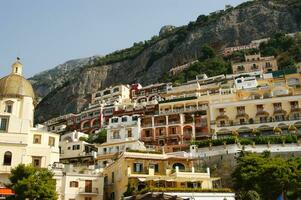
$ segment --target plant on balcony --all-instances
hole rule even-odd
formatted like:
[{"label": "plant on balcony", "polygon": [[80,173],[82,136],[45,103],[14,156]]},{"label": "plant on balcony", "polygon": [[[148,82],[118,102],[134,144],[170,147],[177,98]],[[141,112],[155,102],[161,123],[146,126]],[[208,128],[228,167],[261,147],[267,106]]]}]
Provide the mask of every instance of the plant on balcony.
[{"label": "plant on balcony", "polygon": [[290,125],[288,129],[290,133],[295,134],[296,133],[298,129],[297,130],[296,126],[292,125]]},{"label": "plant on balcony", "polygon": [[232,131],[232,135],[236,137],[240,135],[239,134],[238,131],[234,130]]},{"label": "plant on balcony", "polygon": [[162,154],[163,152],[161,150],[155,151],[139,150],[132,149],[128,149],[125,151],[129,152],[138,153],[142,153],[157,154]]},{"label": "plant on balcony", "polygon": [[275,127],[273,130],[274,134],[278,135],[281,134],[282,134],[282,129],[279,127]]},{"label": "plant on balcony", "polygon": [[194,142],[190,143],[196,145],[200,148],[208,147],[210,143],[214,146],[221,146],[225,144],[226,143],[227,145],[234,144],[238,142],[242,145],[252,145],[256,144],[261,145],[270,143],[271,144],[281,144],[284,142],[288,144],[289,143],[297,143],[299,138],[295,135],[276,135],[274,136],[268,136],[270,137],[264,136],[260,136],[252,138],[241,138],[232,136],[225,138],[223,138],[212,140],[192,141]]},{"label": "plant on balcony", "polygon": [[135,191],[135,187],[130,184],[129,185],[128,183],[126,192],[123,193],[123,196],[126,197],[134,195]]},{"label": "plant on balcony", "polygon": [[252,135],[257,136],[257,137],[260,136],[261,133],[259,129],[254,128],[252,131]]}]

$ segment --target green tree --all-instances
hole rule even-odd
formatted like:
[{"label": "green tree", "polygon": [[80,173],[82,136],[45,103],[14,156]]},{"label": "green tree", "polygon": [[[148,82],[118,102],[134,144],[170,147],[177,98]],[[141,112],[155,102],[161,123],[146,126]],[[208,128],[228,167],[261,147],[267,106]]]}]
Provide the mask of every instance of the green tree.
[{"label": "green tree", "polygon": [[11,183],[7,186],[16,192],[16,197],[12,197],[11,199],[23,200],[28,198],[30,200],[57,200],[56,186],[56,182],[53,178],[53,173],[47,169],[41,168],[35,168],[30,165],[19,164],[19,165],[11,170],[11,175],[9,179]]},{"label": "green tree", "polygon": [[201,51],[202,55],[200,59],[203,60],[211,58],[214,58],[216,55],[214,49],[208,45],[204,45],[203,47],[202,45]]},{"label": "green tree", "polygon": [[301,179],[301,163],[300,159],[293,158],[286,160],[280,157],[273,157],[268,153],[259,154],[243,152],[237,160],[238,165],[233,174],[234,186],[237,191],[242,194],[248,191],[252,190],[257,192],[263,199],[268,200],[273,200],[277,198],[280,194],[284,194],[285,197],[288,194],[296,195],[300,194],[301,188],[300,177]]},{"label": "green tree", "polygon": [[92,144],[93,143],[101,144],[102,143],[106,142],[107,134],[107,130],[105,129],[101,129],[100,131],[94,134],[90,134],[88,138],[86,139],[82,139],[85,141]]}]

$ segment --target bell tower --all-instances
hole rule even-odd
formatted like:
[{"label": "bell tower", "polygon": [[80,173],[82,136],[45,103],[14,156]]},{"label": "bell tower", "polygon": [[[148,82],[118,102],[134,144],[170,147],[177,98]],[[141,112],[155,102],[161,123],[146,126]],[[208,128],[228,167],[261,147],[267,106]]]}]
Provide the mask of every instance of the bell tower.
[{"label": "bell tower", "polygon": [[20,63],[20,59],[18,56],[16,62],[15,61],[12,65],[12,74],[16,74],[22,76],[22,69],[23,67],[21,61]]}]

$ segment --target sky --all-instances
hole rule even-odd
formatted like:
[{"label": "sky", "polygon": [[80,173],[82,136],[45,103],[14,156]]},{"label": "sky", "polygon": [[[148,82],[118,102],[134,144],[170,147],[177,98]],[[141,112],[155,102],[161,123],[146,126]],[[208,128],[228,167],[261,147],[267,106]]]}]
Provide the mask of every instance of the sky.
[{"label": "sky", "polygon": [[235,6],[247,0],[21,0],[0,0],[0,78],[10,73],[11,69],[11,65],[16,59],[16,57],[20,57],[24,67],[23,72],[24,76],[28,78],[40,72],[54,67],[71,59],[87,57],[95,55],[105,55],[116,50],[129,47],[135,42],[147,40],[158,33],[161,27],[165,25],[170,25],[179,26],[188,24],[191,21],[195,21],[200,14],[207,14],[214,11],[222,9],[228,4]]}]

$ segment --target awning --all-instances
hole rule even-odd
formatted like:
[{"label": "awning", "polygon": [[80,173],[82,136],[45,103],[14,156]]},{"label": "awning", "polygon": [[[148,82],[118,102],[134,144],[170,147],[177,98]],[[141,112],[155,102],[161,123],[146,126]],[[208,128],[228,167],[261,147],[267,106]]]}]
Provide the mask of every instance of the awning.
[{"label": "awning", "polygon": [[146,181],[146,178],[138,178],[138,180],[142,182]]},{"label": "awning", "polygon": [[13,190],[12,190],[8,188],[0,188],[0,195],[11,196],[9,195],[14,195],[14,194]]}]

